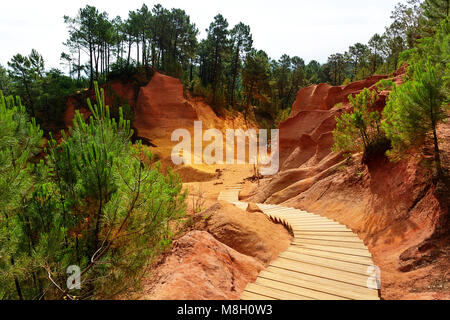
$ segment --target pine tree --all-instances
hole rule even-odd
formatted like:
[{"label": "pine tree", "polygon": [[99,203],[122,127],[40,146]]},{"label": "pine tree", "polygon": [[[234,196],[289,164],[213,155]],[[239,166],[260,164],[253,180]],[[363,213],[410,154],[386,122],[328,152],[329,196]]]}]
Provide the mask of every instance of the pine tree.
[{"label": "pine tree", "polygon": [[34,120],[30,121],[25,108],[18,97],[15,99],[11,96],[5,98],[0,90],[0,297],[8,299],[26,299],[28,291],[23,285],[20,278],[27,277],[31,273],[29,269],[30,263],[28,259],[29,247],[22,240],[24,235],[21,231],[21,222],[23,215],[23,204],[30,198],[33,182],[32,173],[33,167],[29,160],[38,153],[41,145],[42,132]]},{"label": "pine tree", "polygon": [[226,19],[219,13],[218,15],[214,17],[214,21],[212,22],[207,30],[208,35],[207,38],[208,46],[211,50],[211,55],[213,60],[212,95],[213,93],[212,100],[213,104],[217,103],[216,102],[217,89],[222,70],[222,66],[224,58],[225,53],[229,48],[229,37],[228,23]]},{"label": "pine tree", "polygon": [[250,110],[250,105],[252,98],[256,96],[258,99],[264,101],[269,99],[263,94],[263,90],[267,87],[270,76],[269,69],[269,60],[267,55],[264,51],[260,50],[261,51],[252,50],[247,56],[245,62],[243,72],[242,71],[243,84],[245,88],[245,92],[247,97],[246,107],[244,117],[246,120]]},{"label": "pine tree", "polygon": [[435,25],[439,25],[440,21],[448,17],[449,17],[450,9],[450,0],[427,0],[423,2],[424,15],[428,21],[433,23]]},{"label": "pine tree", "polygon": [[390,94],[389,99],[383,113],[385,119],[382,124],[382,126],[387,136],[392,142],[393,150],[390,155],[401,155],[408,147],[422,145],[428,134],[431,134],[434,147],[435,164],[439,177],[442,173],[439,145],[436,128],[437,124],[444,119],[446,115],[444,110],[445,104],[443,104],[445,97],[442,93],[441,88],[441,80],[437,75],[435,67],[428,61],[423,65],[417,64],[413,67],[413,80],[408,81],[397,88]]},{"label": "pine tree", "polygon": [[241,63],[242,55],[246,54],[251,50],[253,43],[252,36],[250,31],[250,27],[246,25],[241,22],[234,27],[230,32],[231,36],[232,48],[234,57],[232,61],[232,73],[231,96],[231,100],[230,102],[231,106],[234,106],[235,98],[236,80],[237,81],[238,74],[241,68]]}]

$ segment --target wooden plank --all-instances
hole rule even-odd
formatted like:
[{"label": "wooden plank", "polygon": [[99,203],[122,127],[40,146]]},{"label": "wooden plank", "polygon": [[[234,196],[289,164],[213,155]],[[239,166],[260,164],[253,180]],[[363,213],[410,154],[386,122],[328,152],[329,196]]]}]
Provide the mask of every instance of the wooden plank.
[{"label": "wooden plank", "polygon": [[298,217],[294,215],[288,216],[281,215],[277,215],[275,216],[286,218],[297,221],[301,221],[308,222],[308,221],[315,222],[321,222],[319,221],[328,222],[336,222],[334,221],[329,219],[317,217],[308,217],[302,218],[304,217]]},{"label": "wooden plank", "polygon": [[265,209],[263,211],[270,214],[275,214],[273,213],[280,214],[289,215],[301,217],[321,217],[310,213],[302,213],[297,211],[289,210],[272,209],[270,210]]},{"label": "wooden plank", "polygon": [[343,225],[335,221],[327,219],[319,218],[300,218],[293,216],[282,216],[282,217],[296,222],[303,223],[330,223],[343,226]]},{"label": "wooden plank", "polygon": [[339,226],[345,226],[335,221],[320,219],[298,219],[294,217],[281,217],[284,219],[294,222],[298,224],[327,224]]},{"label": "wooden plank", "polygon": [[349,230],[345,231],[311,231],[307,232],[307,231],[300,232],[296,232],[295,235],[300,235],[298,236],[307,235],[315,236],[315,235],[319,236],[324,235],[328,236],[347,237],[353,237],[358,236],[356,234]]},{"label": "wooden plank", "polygon": [[263,208],[269,210],[275,209],[284,210],[297,210],[297,209],[290,207],[283,206],[279,205],[266,206],[262,205]]},{"label": "wooden plank", "polygon": [[[276,212],[280,213],[284,212],[282,213],[288,213],[292,210],[288,209],[280,210],[280,208],[275,208],[267,209],[261,208],[261,210],[267,213],[272,213]],[[296,214],[296,212],[293,213]]]},{"label": "wooden plank", "polygon": [[284,282],[279,281],[279,279],[274,280],[263,276],[259,276],[255,283],[255,284],[259,284],[263,286],[280,290],[299,295],[308,297],[312,299],[319,300],[347,300],[341,297],[327,293],[313,290],[301,286],[297,286],[292,283]]},{"label": "wooden plank", "polygon": [[326,226],[306,226],[292,225],[291,223],[292,229],[295,232],[317,232],[321,231],[326,232],[345,232],[349,230],[344,227]]},{"label": "wooden plank", "polygon": [[267,273],[275,274],[284,276],[288,278],[296,279],[307,282],[311,288],[323,288],[332,292],[339,292],[339,295],[350,299],[365,300],[378,300],[378,291],[369,289],[367,287],[363,287],[334,280],[318,277],[312,275],[301,273],[272,266],[270,266],[265,270],[260,273],[263,277]]},{"label": "wooden plank", "polygon": [[301,247],[294,246],[290,246],[286,251],[287,252],[300,253],[316,257],[320,257],[334,259],[336,260],[357,263],[368,266],[372,266],[373,264],[371,258],[367,257],[358,256],[341,253],[337,253],[312,249]]},{"label": "wooden plank", "polygon": [[[292,225],[293,224],[300,226],[329,226],[344,227],[344,228],[346,227],[339,224],[340,223],[332,222],[304,222],[292,221]],[[290,219],[287,219],[287,221],[290,221]]]},{"label": "wooden plank", "polygon": [[319,217],[319,216],[307,213],[307,214],[297,212],[293,211],[287,211],[273,210],[267,211],[269,210],[261,210],[267,214],[274,214],[290,216],[309,218],[314,217]]},{"label": "wooden plank", "polygon": [[342,242],[337,243],[336,241],[319,240],[309,239],[300,239],[295,237],[292,243],[295,244],[310,244],[335,247],[349,248],[366,249],[366,246],[362,243]]},{"label": "wooden plank", "polygon": [[348,231],[348,229],[342,226],[334,226],[314,225],[304,225],[296,223],[292,224],[290,224],[292,227],[293,231],[299,232],[308,231]]},{"label": "wooden plank", "polygon": [[254,293],[261,295],[267,296],[274,299],[281,300],[313,300],[311,298],[299,295],[284,291],[260,285],[259,284],[249,283],[246,288],[245,291],[251,292]]},{"label": "wooden plank", "polygon": [[311,226],[311,227],[323,225],[328,228],[334,228],[341,229],[347,231],[352,231],[344,225],[343,225],[336,223],[315,223],[296,221],[295,220],[291,222],[293,223],[291,224],[298,226],[300,229],[299,231],[303,231],[301,229],[305,229],[302,227],[307,226]]},{"label": "wooden plank", "polygon": [[350,300],[361,299],[365,300],[367,299],[371,300],[378,297],[371,292],[359,287],[353,289],[352,285],[346,285],[342,283],[320,282],[321,278],[313,277],[307,279],[303,279],[300,277],[295,277],[285,274],[282,269],[277,269],[275,268],[269,271],[265,270],[260,273],[259,278],[271,279],[271,280],[279,282],[283,284],[287,284],[307,289],[312,290],[315,298],[323,300]]},{"label": "wooden plank", "polygon": [[328,293],[325,291],[320,291],[314,290],[305,285],[304,281],[299,280],[294,278],[294,281],[287,281],[285,277],[281,275],[272,274],[268,273],[264,273],[258,277],[255,283],[267,287],[285,291],[318,300],[349,300],[342,297]]},{"label": "wooden plank", "polygon": [[247,291],[245,291],[241,294],[240,299],[243,300],[274,300],[276,299],[266,296],[262,295]]},{"label": "wooden plank", "polygon": [[358,285],[362,287],[366,287],[368,277],[360,274],[346,271],[338,270],[322,266],[290,260],[285,258],[280,257],[269,265],[289,270],[308,274],[313,275],[319,277],[330,279],[347,283]]},{"label": "wooden plank", "polygon": [[367,257],[371,258],[371,255],[367,248],[362,249],[356,248],[350,248],[336,247],[319,245],[303,243],[292,243],[292,246],[296,246],[304,248],[319,250],[323,251],[339,253],[343,253],[351,255]]},{"label": "wooden plank", "polygon": [[283,218],[288,220],[292,222],[292,223],[303,224],[331,224],[344,226],[336,222],[330,220],[320,219],[300,219],[293,217],[283,217]]},{"label": "wooden plank", "polygon": [[281,253],[279,257],[310,264],[326,267],[332,269],[344,271],[361,274],[361,275],[366,276],[367,274],[367,270],[368,266],[350,262],[341,261],[330,258],[326,258],[313,256],[309,256],[304,254],[292,252],[284,251],[286,252]]},{"label": "wooden plank", "polygon": [[323,240],[341,242],[345,242],[360,243],[364,245],[364,242],[355,235],[353,237],[349,236],[345,237],[334,236],[322,235],[301,235],[294,233],[296,239],[304,239]]},{"label": "wooden plank", "polygon": [[321,218],[307,218],[289,217],[282,217],[288,219],[294,222],[303,223],[331,223],[337,225],[344,226],[345,228],[345,225],[343,225],[338,222],[332,220]]}]

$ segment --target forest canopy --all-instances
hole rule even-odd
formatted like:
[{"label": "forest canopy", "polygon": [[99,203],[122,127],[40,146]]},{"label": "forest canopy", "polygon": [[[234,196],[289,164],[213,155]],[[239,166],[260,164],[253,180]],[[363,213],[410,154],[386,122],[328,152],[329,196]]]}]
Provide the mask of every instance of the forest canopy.
[{"label": "forest canopy", "polygon": [[[215,16],[206,30],[206,37],[200,40],[198,28],[185,11],[180,9],[168,9],[159,4],[151,8],[144,4],[140,8],[130,11],[126,17],[112,17],[106,12],[89,5],[70,15],[63,16],[68,35],[60,60],[64,70],[46,70],[44,58],[34,49],[28,54],[21,53],[14,56],[5,67],[0,66],[0,87],[4,94],[20,95],[30,112],[45,129],[61,128],[66,96],[86,87],[92,88],[94,81],[102,83],[121,75],[134,73],[140,69],[149,67],[169,75],[179,77],[192,94],[203,96],[217,111],[227,108],[243,111],[253,107],[258,120],[278,119],[267,126],[275,126],[288,115],[297,92],[300,88],[323,82],[338,85],[365,78],[375,73],[391,73],[406,61],[407,54],[422,37],[432,35],[438,22],[447,15],[448,1],[438,0],[408,0],[406,4],[399,3],[391,13],[392,23],[382,32],[373,35],[367,42],[350,45],[347,51],[330,54],[327,62],[322,64],[314,60],[307,63],[299,56],[282,55],[278,60],[270,58],[263,50],[254,47],[251,27],[242,22],[232,26],[221,13]],[[255,51],[267,56],[260,68],[255,68],[252,57]],[[261,77],[261,70],[268,75],[264,81],[258,81],[249,86],[245,79]]]}]

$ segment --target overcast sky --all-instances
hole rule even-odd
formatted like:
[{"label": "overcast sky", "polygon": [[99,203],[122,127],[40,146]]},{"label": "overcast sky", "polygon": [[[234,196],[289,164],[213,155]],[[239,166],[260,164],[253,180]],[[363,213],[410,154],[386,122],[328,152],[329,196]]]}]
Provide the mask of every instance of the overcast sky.
[{"label": "overcast sky", "polygon": [[314,59],[325,63],[328,56],[333,53],[346,51],[349,46],[357,42],[367,43],[368,39],[375,33],[382,33],[390,21],[390,13],[399,0],[228,0],[166,0],[154,1],[132,0],[92,0],[88,1],[66,0],[10,0],[2,1],[0,13],[0,64],[5,66],[15,53],[27,54],[35,47],[44,57],[47,68],[54,67],[60,68],[60,54],[64,49],[63,43],[68,36],[63,20],[64,15],[75,16],[79,8],[88,4],[96,6],[100,11],[107,11],[111,19],[117,15],[126,17],[129,10],[136,10],[145,2],[150,9],[158,2],[169,9],[174,7],[184,9],[201,32],[201,37],[204,37],[206,29],[217,13],[222,13],[232,27],[241,21],[250,26],[253,34],[254,44],[256,48],[265,50],[272,58],[278,59],[283,53],[300,56],[307,62]]}]

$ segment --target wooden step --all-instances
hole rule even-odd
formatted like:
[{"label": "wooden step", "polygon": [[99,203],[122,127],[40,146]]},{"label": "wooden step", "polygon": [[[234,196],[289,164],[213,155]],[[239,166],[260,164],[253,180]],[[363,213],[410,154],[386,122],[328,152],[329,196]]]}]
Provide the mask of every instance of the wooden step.
[{"label": "wooden step", "polygon": [[308,297],[295,294],[281,290],[271,288],[257,284],[251,283],[249,283],[246,288],[245,291],[250,292],[255,294],[267,296],[273,299],[282,300],[315,300]]},{"label": "wooden step", "polygon": [[292,227],[293,231],[304,232],[304,231],[308,232],[319,231],[334,231],[332,232],[341,231],[348,231],[349,229],[343,226],[331,226],[311,225],[302,225],[294,224],[296,225],[292,225]]},{"label": "wooden step", "polygon": [[[305,279],[298,277],[289,276],[280,269],[272,269],[269,271],[265,270],[260,273],[259,278],[271,279],[271,280],[311,290],[317,294],[313,296],[319,299],[328,300],[340,300],[359,299],[370,300],[377,297],[368,289],[358,287],[356,288],[344,283],[337,282],[333,283],[329,281],[321,281],[321,278],[313,277]],[[327,295],[319,295],[316,293],[322,293]],[[297,274],[301,276],[303,274]]]},{"label": "wooden step", "polygon": [[355,237],[355,236],[359,238],[357,235],[352,232],[353,231],[347,230],[349,231],[337,231],[333,232],[320,231],[300,232],[296,232],[295,235],[299,235],[300,236],[304,235],[319,236],[325,235],[326,236],[348,237]]},{"label": "wooden step", "polygon": [[315,257],[320,257],[333,259],[341,261],[344,261],[356,263],[368,266],[374,265],[373,264],[372,260],[368,257],[357,256],[349,254],[329,252],[330,251],[324,251],[295,246],[289,246],[286,252],[300,253],[302,254],[309,255]]},{"label": "wooden step", "polygon": [[297,272],[313,275],[319,277],[330,279],[347,283],[358,285],[362,287],[367,287],[367,282],[368,276],[363,275],[356,273],[346,271],[338,270],[326,267],[292,260],[279,257],[269,265]]},{"label": "wooden step", "polygon": [[240,297],[241,300],[276,300],[276,299],[266,296],[262,295],[247,291],[243,291],[243,292]]},{"label": "wooden step", "polygon": [[360,264],[349,262],[342,261],[330,258],[326,258],[313,256],[292,252],[285,251],[279,255],[279,257],[310,264],[321,266],[333,269],[355,273],[362,274],[360,275],[367,276],[367,270],[368,266]]},{"label": "wooden step", "polygon": [[271,279],[270,277],[259,276],[255,283],[260,285],[284,291],[295,294],[298,294],[312,299],[321,300],[346,300],[345,298],[327,293],[322,292],[314,290],[301,286],[296,285],[293,283],[283,282],[279,280],[280,278],[274,277],[278,279]]},{"label": "wooden step", "polygon": [[358,248],[348,248],[340,247],[326,246],[313,244],[309,244],[305,243],[297,244],[293,243],[291,247],[296,247],[305,248],[324,251],[326,252],[343,253],[345,254],[359,256],[371,258],[371,255],[367,248],[362,249]]},{"label": "wooden step", "polygon": [[309,282],[311,287],[315,285],[321,285],[325,288],[330,288],[332,292],[339,292],[339,295],[351,299],[359,299],[368,300],[378,299],[378,291],[359,286],[343,282],[338,280],[334,280],[297,272],[285,269],[272,266],[270,266],[260,273],[262,276],[266,272],[282,275],[287,277],[297,279],[303,281]]},{"label": "wooden step", "polygon": [[294,233],[296,239],[306,239],[319,240],[323,240],[341,242],[346,242],[359,243],[364,245],[363,241],[360,239],[355,235],[353,237],[351,236],[341,237],[343,236],[338,236],[318,235],[304,235],[296,233]]},{"label": "wooden step", "polygon": [[303,239],[305,238],[300,239],[296,237],[295,236],[293,243],[294,244],[309,244],[327,246],[336,247],[349,248],[366,249],[366,246],[362,243],[345,242],[341,242],[337,243],[336,241],[318,240],[310,239]]}]

